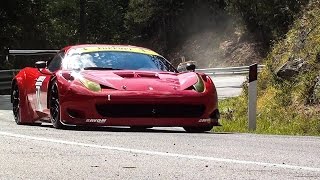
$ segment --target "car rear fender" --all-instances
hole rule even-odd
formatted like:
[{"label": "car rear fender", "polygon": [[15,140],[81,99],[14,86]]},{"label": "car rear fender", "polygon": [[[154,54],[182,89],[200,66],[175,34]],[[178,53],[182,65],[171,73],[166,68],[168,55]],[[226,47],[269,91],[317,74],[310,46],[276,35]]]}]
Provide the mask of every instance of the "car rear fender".
[{"label": "car rear fender", "polygon": [[28,100],[27,91],[27,84],[23,82],[26,82],[26,74],[24,70],[21,70],[13,79],[11,85],[11,103],[12,101],[12,90],[14,85],[17,84],[19,89],[20,95],[20,106],[21,112],[20,116],[22,124],[23,123],[32,123],[34,119],[34,115],[35,113],[30,105],[30,101]]}]

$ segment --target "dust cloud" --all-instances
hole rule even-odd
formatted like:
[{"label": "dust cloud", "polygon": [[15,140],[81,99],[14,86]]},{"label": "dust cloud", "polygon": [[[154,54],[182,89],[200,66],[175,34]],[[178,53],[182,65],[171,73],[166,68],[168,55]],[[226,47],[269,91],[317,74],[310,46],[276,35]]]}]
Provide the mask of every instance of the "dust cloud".
[{"label": "dust cloud", "polygon": [[[208,7],[200,6],[191,14],[188,14],[182,21],[188,22],[184,32],[181,36],[182,37],[180,41],[169,53],[169,57],[175,66],[180,63],[182,58],[188,61],[195,61],[198,68],[221,67],[232,66],[248,65],[254,62],[258,62],[262,60],[262,56],[257,49],[259,47],[259,43],[254,39],[253,35],[246,32],[245,27],[241,21],[235,17],[230,16],[226,11],[222,10],[212,13]],[[185,19],[189,18],[189,20]]]}]

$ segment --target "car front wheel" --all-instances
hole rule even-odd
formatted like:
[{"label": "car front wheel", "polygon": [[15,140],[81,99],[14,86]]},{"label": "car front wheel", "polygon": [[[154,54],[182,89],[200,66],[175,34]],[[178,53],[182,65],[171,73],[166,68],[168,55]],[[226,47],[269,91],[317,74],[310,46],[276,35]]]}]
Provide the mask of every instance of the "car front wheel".
[{"label": "car front wheel", "polygon": [[59,98],[58,87],[56,83],[53,83],[52,87],[51,85],[50,103],[50,111],[51,121],[54,127],[58,129],[63,129],[64,125],[61,123],[60,118],[60,107]]}]

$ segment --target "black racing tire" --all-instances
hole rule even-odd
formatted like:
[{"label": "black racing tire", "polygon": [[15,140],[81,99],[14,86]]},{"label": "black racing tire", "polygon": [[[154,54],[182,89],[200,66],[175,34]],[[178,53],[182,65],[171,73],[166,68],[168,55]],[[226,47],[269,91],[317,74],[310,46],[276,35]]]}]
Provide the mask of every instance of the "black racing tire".
[{"label": "black racing tire", "polygon": [[210,126],[206,126],[192,127],[183,127],[186,132],[191,133],[200,133],[208,131],[211,131],[213,127],[213,125],[208,125]]},{"label": "black racing tire", "polygon": [[20,125],[24,124],[21,122],[20,101],[20,93],[19,88],[17,84],[18,83],[14,83],[13,87],[12,88],[12,92],[11,96],[12,100],[12,106],[13,114],[16,124]]},{"label": "black racing tire", "polygon": [[14,83],[12,87],[12,92],[11,96],[12,100],[12,106],[13,114],[15,121],[17,125],[25,125],[38,126],[42,124],[40,123],[28,123],[22,122],[21,115],[21,108],[20,93],[19,88],[17,83]]},{"label": "black racing tire", "polygon": [[57,129],[63,129],[64,127],[65,126],[61,123],[60,114],[60,110],[61,112],[59,97],[58,87],[56,82],[53,82],[51,87],[50,88],[50,94],[49,98],[50,108],[50,117],[53,127]]}]

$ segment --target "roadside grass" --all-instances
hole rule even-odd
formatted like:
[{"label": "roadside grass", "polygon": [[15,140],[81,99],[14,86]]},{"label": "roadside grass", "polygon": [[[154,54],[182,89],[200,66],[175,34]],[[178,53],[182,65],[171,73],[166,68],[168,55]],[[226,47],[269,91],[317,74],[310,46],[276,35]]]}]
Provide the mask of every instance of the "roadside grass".
[{"label": "roadside grass", "polygon": [[219,102],[219,108],[221,112],[221,121],[222,126],[214,128],[214,132],[231,132],[252,133],[265,134],[288,135],[303,135],[320,136],[320,121],[319,112],[317,108],[311,107],[303,107],[293,106],[285,107],[280,105],[276,100],[275,92],[273,91],[267,94],[263,97],[259,98],[257,109],[257,127],[256,131],[249,132],[248,128],[247,105],[247,97],[244,95],[237,97],[226,99]]}]

